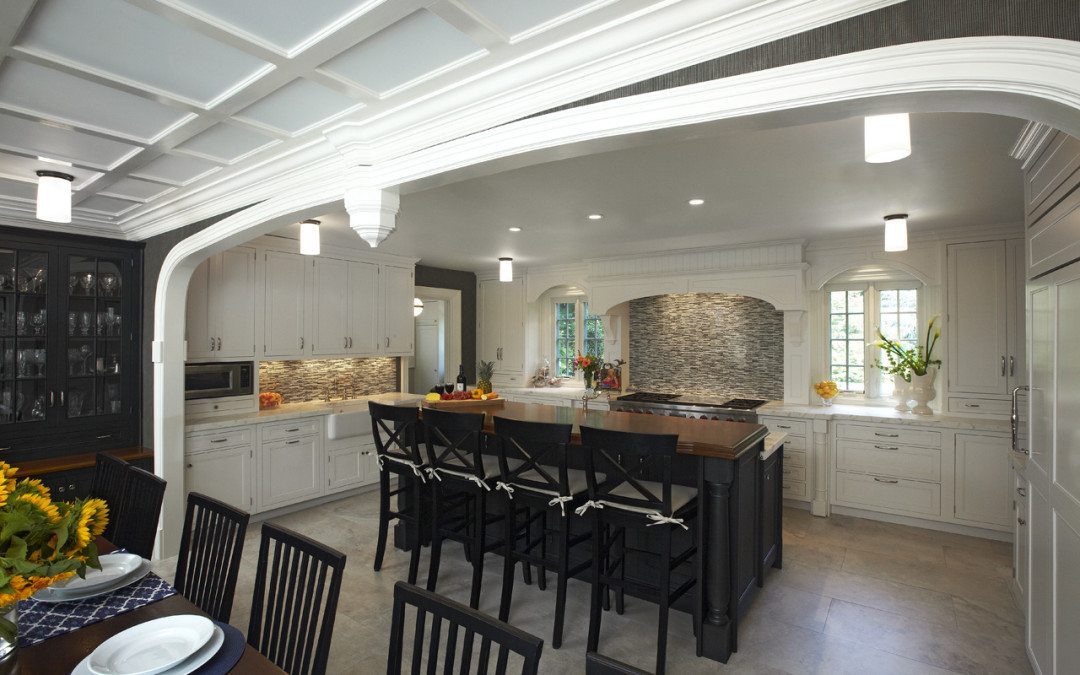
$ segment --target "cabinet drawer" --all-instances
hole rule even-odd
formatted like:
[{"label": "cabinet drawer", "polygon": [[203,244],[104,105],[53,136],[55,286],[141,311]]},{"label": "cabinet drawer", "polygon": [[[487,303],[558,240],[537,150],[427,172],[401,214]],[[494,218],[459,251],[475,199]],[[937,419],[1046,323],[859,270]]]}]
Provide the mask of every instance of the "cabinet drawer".
[{"label": "cabinet drawer", "polygon": [[941,453],[939,449],[886,443],[875,443],[844,440],[838,440],[836,446],[836,465],[837,469],[876,474],[882,476],[906,478],[918,480],[941,481]]},{"label": "cabinet drawer", "polygon": [[787,498],[804,500],[809,498],[806,483],[802,481],[789,480],[783,477],[781,483],[783,490],[783,496]]},{"label": "cabinet drawer", "polygon": [[785,467],[791,466],[796,467],[806,467],[806,453],[802,451],[790,451],[785,444],[784,451],[784,463]]},{"label": "cabinet drawer", "polygon": [[799,466],[790,466],[785,462],[782,475],[784,482],[796,481],[805,482],[806,478],[806,468]]},{"label": "cabinet drawer", "polygon": [[[791,451],[805,451],[807,447],[807,441],[806,437],[794,435],[789,434],[784,441],[785,454]],[[775,430],[770,429],[771,432]]]},{"label": "cabinet drawer", "polygon": [[220,449],[241,446],[250,446],[253,438],[253,429],[250,425],[243,427],[228,428],[215,431],[189,435],[185,440],[185,454],[191,454],[214,449]]},{"label": "cabinet drawer", "polygon": [[948,411],[955,413],[1006,415],[1011,414],[1011,401],[1007,399],[989,399],[983,398],[949,397],[948,402]]},{"label": "cabinet drawer", "polygon": [[273,441],[320,433],[324,420],[320,417],[302,419],[268,425],[262,425],[261,437],[262,441]]},{"label": "cabinet drawer", "polygon": [[852,424],[837,424],[837,438],[880,442],[884,442],[891,445],[900,444],[914,445],[941,448],[941,437],[940,432],[909,429],[898,425],[886,426],[867,426]]},{"label": "cabinet drawer", "polygon": [[926,516],[940,516],[940,484],[836,471],[836,502],[861,507],[884,509]]},{"label": "cabinet drawer", "polygon": [[768,427],[770,431],[775,431],[784,432],[794,436],[802,436],[804,439],[809,436],[810,430],[810,423],[806,420],[799,420],[781,417],[767,416],[763,415],[759,417],[759,423]]}]

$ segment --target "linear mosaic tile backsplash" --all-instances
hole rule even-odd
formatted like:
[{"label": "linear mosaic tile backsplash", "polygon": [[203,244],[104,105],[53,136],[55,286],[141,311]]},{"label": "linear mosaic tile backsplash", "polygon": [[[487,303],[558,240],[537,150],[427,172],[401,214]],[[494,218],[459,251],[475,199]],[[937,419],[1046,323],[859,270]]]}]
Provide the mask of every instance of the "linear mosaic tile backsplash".
[{"label": "linear mosaic tile backsplash", "polygon": [[259,369],[260,393],[274,391],[282,394],[286,403],[324,400],[329,385],[331,397],[335,399],[393,392],[398,391],[398,378],[399,358],[356,358],[261,362]]},{"label": "linear mosaic tile backsplash", "polygon": [[770,399],[783,399],[783,313],[765,301],[740,295],[717,293],[657,295],[630,301],[629,313],[630,337],[630,390],[687,393]]}]

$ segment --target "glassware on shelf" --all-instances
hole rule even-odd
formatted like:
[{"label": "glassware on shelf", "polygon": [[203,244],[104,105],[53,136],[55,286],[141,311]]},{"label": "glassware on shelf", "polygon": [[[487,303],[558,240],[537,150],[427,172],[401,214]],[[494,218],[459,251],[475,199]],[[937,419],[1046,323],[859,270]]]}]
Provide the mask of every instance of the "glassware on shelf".
[{"label": "glassware on shelf", "polygon": [[84,364],[81,359],[81,355],[79,349],[75,348],[70,348],[67,350],[68,368],[68,374],[73,376],[84,375]]},{"label": "glassware on shelf", "polygon": [[13,290],[11,288],[11,278],[8,274],[4,272],[0,272],[0,292]]},{"label": "glassware on shelf", "polygon": [[93,354],[91,348],[87,345],[82,345],[79,350],[82,362],[82,374],[88,375],[93,374],[90,370],[90,365],[89,361]]},{"label": "glassware on shelf", "polygon": [[43,348],[33,350],[33,359],[35,367],[35,377],[39,378],[43,378],[47,375],[45,371],[47,356],[47,350]]},{"label": "glassware on shelf", "polygon": [[33,420],[41,420],[45,418],[45,398],[44,394],[39,394],[35,399],[30,415]]},{"label": "glassware on shelf", "polygon": [[16,312],[16,334],[20,335],[24,335],[26,331],[26,315],[25,311],[20,310]]},{"label": "glassware on shelf", "polygon": [[96,334],[99,336],[106,336],[107,334],[106,327],[107,329],[106,314],[103,312],[97,312],[96,317]]},{"label": "glassware on shelf", "polygon": [[87,336],[90,334],[92,327],[92,313],[88,311],[83,311],[80,315],[80,332],[82,336]]},{"label": "glassware on shelf", "polygon": [[95,285],[96,277],[92,272],[87,272],[80,275],[79,282],[85,296],[92,296]]},{"label": "glassware on shelf", "polygon": [[101,295],[105,297],[114,297],[118,294],[119,286],[119,280],[116,274],[110,273],[105,273],[101,275],[99,280]]},{"label": "glassware on shelf", "polygon": [[74,336],[77,334],[78,320],[78,313],[73,311],[68,313],[68,336]]},{"label": "glassware on shelf", "polygon": [[30,322],[33,335],[44,335],[47,318],[46,311],[44,308],[31,315]]},{"label": "glassware on shelf", "polygon": [[70,274],[68,280],[69,296],[73,296],[80,283],[78,274]]},{"label": "glassware on shelf", "polygon": [[107,370],[108,373],[113,374],[120,374],[120,369],[119,354],[114,353],[109,356],[109,364]]},{"label": "glassware on shelf", "polygon": [[104,387],[107,410],[108,414],[119,414],[121,411],[120,386],[118,383],[108,383]]},{"label": "glassware on shelf", "polygon": [[24,378],[30,377],[30,361],[32,356],[29,349],[19,349],[17,355],[17,377]]},{"label": "glassware on shelf", "polygon": [[76,389],[68,392],[67,401],[68,409],[67,411],[68,417],[77,417],[82,415],[84,403],[84,392]]}]

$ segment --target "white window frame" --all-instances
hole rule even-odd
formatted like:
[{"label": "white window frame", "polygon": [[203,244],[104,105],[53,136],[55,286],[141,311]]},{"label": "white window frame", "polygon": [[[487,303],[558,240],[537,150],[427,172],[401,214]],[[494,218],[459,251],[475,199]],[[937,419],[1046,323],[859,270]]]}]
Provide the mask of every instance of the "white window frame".
[{"label": "white window frame", "polygon": [[863,327],[864,343],[864,392],[840,392],[837,401],[854,403],[865,402],[876,402],[886,400],[881,391],[882,371],[872,365],[879,358],[878,350],[871,345],[877,338],[877,332],[880,326],[880,291],[889,290],[915,290],[917,294],[916,306],[917,325],[921,327],[925,325],[925,309],[926,295],[924,286],[920,281],[912,278],[897,280],[877,280],[865,283],[840,283],[827,285],[823,288],[824,334],[823,357],[824,379],[831,379],[831,291],[864,291]]},{"label": "white window frame", "polygon": [[[555,332],[556,318],[556,305],[560,303],[575,303],[575,354],[584,354],[585,326],[585,306],[589,301],[587,297],[582,294],[577,295],[563,295],[550,297],[545,305],[546,309],[544,313],[543,326],[545,338],[542,344],[546,353],[551,355],[548,360],[551,365],[551,377],[557,377],[556,340]],[[577,371],[570,377],[575,381],[584,381],[582,372]]]}]

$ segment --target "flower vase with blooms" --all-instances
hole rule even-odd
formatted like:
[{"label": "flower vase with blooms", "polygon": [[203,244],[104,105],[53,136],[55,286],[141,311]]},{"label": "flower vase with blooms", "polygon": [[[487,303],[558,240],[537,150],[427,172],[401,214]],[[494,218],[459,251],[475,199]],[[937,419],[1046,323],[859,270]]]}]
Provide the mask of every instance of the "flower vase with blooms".
[{"label": "flower vase with blooms", "polygon": [[14,480],[17,469],[0,460],[0,582],[0,659],[13,651],[17,641],[17,626],[14,613],[17,604],[42,589],[75,576],[85,577],[87,566],[101,570],[95,540],[104,530],[108,522],[108,506],[102,499],[83,499],[70,502],[52,502],[49,488],[36,479]]},{"label": "flower vase with blooms", "polygon": [[602,364],[601,360],[594,355],[579,355],[573,360],[574,369],[582,371],[584,375],[586,388],[598,388],[598,374]]},{"label": "flower vase with blooms", "polygon": [[831,406],[833,399],[839,394],[839,388],[835,381],[829,380],[824,380],[814,384],[816,394],[821,398],[823,406]]},{"label": "flower vase with blooms", "polygon": [[941,359],[933,359],[933,352],[941,336],[941,331],[937,321],[939,317],[935,316],[929,320],[925,337],[923,343],[907,349],[896,341],[885,337],[878,329],[878,339],[871,346],[884,350],[888,366],[877,360],[874,365],[886,373],[896,376],[911,384],[910,395],[918,402],[911,412],[927,415],[933,414],[927,403],[935,398],[934,382],[936,375],[936,367],[941,364]]}]

